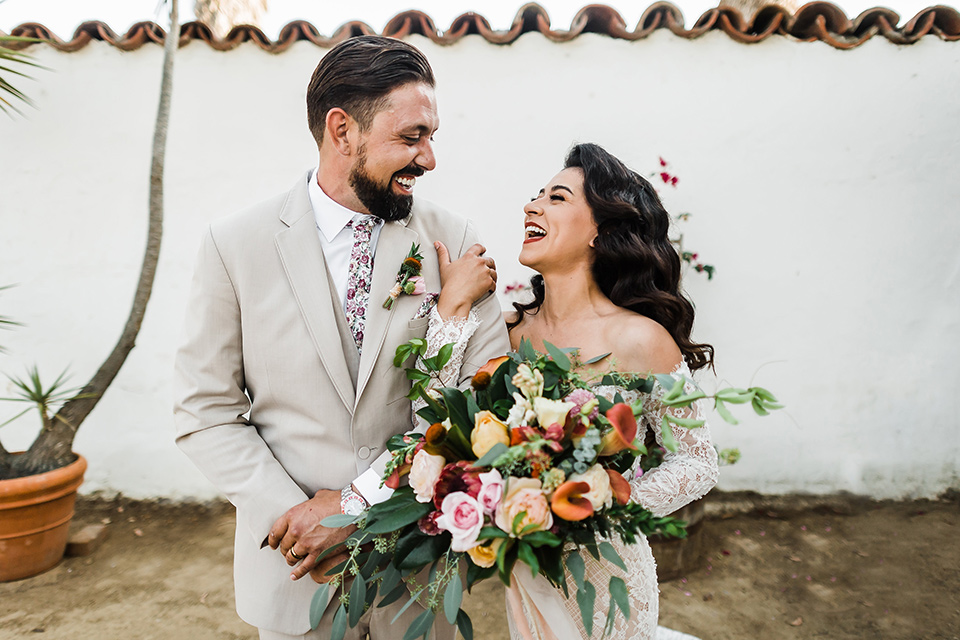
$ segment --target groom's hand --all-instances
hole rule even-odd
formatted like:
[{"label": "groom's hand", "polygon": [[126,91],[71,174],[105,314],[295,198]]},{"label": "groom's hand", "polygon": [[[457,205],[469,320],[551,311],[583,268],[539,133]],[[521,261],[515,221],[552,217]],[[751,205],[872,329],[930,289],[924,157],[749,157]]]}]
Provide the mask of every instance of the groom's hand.
[{"label": "groom's hand", "polygon": [[438,258],[441,283],[440,297],[437,304],[438,311],[443,319],[467,316],[473,303],[496,290],[497,274],[494,259],[484,256],[486,249],[480,244],[474,244],[457,260],[451,261],[449,252],[443,243],[438,241],[434,243]]},{"label": "groom's hand", "polygon": [[[355,527],[335,528],[324,527],[320,524],[326,517],[340,513],[340,491],[320,490],[310,499],[290,509],[273,524],[267,539],[269,546],[280,551],[290,566],[295,566],[290,579],[297,580],[311,572],[317,564],[317,558],[325,549],[340,543],[355,530]],[[325,562],[334,558],[327,557],[322,564],[328,569],[336,565]]]}]

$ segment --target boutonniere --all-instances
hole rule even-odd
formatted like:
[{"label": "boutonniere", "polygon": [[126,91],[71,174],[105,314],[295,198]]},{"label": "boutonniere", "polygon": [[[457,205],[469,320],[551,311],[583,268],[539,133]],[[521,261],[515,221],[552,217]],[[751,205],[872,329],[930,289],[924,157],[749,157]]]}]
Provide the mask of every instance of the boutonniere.
[{"label": "boutonniere", "polygon": [[410,251],[402,263],[396,278],[396,283],[392,288],[383,304],[383,308],[390,309],[395,300],[402,294],[413,295],[419,295],[425,292],[425,282],[421,274],[423,256],[419,252],[419,245],[412,244]]}]

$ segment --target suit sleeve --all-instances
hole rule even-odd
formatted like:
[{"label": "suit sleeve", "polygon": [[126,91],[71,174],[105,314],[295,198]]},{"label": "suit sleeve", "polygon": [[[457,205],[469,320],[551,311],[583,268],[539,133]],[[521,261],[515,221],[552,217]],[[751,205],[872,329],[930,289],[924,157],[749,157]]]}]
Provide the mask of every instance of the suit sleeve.
[{"label": "suit sleeve", "polygon": [[236,292],[213,236],[212,229],[203,238],[194,273],[184,326],[182,345],[176,354],[174,380],[175,396],[174,415],[178,445],[208,479],[237,507],[238,525],[245,528],[258,544],[266,537],[272,524],[291,507],[309,498],[278,462],[256,428],[245,416],[251,407],[245,391],[240,306]]},{"label": "suit sleeve", "polygon": [[[499,301],[495,294],[491,294],[472,306],[479,316],[480,324],[471,338],[466,348],[458,382],[461,389],[469,381],[479,368],[491,359],[507,354],[510,350],[510,344]],[[481,241],[472,222],[468,221],[463,241],[457,255],[461,257],[468,248]]]}]

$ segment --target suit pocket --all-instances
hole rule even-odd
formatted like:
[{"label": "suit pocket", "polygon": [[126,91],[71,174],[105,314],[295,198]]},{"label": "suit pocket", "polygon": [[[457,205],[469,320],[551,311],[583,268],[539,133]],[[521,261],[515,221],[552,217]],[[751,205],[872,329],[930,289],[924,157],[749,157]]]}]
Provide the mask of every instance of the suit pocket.
[{"label": "suit pocket", "polygon": [[424,317],[422,318],[415,318],[408,321],[408,332],[415,335],[411,337],[421,337],[425,335],[426,329],[429,323],[429,317]]}]

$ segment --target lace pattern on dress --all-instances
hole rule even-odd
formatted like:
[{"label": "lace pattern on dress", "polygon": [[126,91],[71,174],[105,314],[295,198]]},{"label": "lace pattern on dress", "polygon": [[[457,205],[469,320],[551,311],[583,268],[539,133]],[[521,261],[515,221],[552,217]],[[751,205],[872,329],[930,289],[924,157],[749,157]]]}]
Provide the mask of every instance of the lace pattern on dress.
[{"label": "lace pattern on dress", "polygon": [[[715,485],[718,478],[717,455],[711,441],[707,424],[695,429],[672,426],[672,434],[677,443],[677,452],[667,452],[660,466],[638,477],[638,463],[625,475],[631,486],[631,498],[658,516],[664,516],[703,496]],[[631,617],[628,621],[618,614],[614,623],[611,638],[627,640],[641,639],[650,640],[655,637],[658,617],[658,590],[655,562],[647,540],[641,537],[635,545],[625,545],[618,537],[610,540],[629,570],[624,572],[606,561],[598,562],[588,554],[583,554],[586,566],[586,576],[594,585],[597,591],[594,615],[594,635],[599,638],[605,623],[609,604],[609,578],[618,575],[625,581],[630,595]],[[702,401],[695,402],[691,407],[678,409],[665,407],[660,400],[666,391],[658,385],[643,400],[643,411],[638,426],[638,438],[642,441],[648,429],[653,432],[659,445],[663,446],[661,423],[663,414],[669,410],[675,417],[699,419],[703,417]],[[639,399],[640,393],[606,385],[594,387],[594,392],[612,401],[617,391],[628,404]],[[583,637],[587,637],[577,602],[573,596],[577,588],[570,582],[567,587],[571,595],[565,604]],[[686,363],[680,363],[671,374],[675,377],[687,376],[685,391],[690,394],[695,388],[689,379],[691,375]]]},{"label": "lace pattern on dress", "polygon": [[[638,477],[638,463],[625,476],[631,485],[631,499],[660,516],[666,515],[703,496],[716,484],[718,477],[717,455],[710,438],[709,428],[706,424],[696,430],[671,425],[672,434],[677,444],[676,452],[667,452],[660,466]],[[635,545],[626,545],[617,536],[611,542],[629,569],[625,572],[605,561],[598,561],[584,553],[586,576],[597,590],[593,629],[595,637],[601,637],[609,605],[609,578],[615,575],[624,579],[630,596],[631,616],[628,621],[618,612],[610,638],[622,640],[654,640],[657,628],[659,590],[657,582],[655,561],[646,538],[641,537]],[[436,354],[445,343],[456,342],[453,355],[441,374],[444,384],[454,387],[459,381],[459,371],[468,340],[479,325],[479,318],[473,310],[467,319],[453,318],[443,322],[435,308],[431,312],[427,334],[428,357]],[[653,432],[659,445],[663,446],[661,427],[662,416],[668,411],[675,417],[700,419],[704,416],[703,401],[698,401],[688,408],[668,408],[660,401],[665,391],[657,384],[643,401],[643,412],[638,423],[638,438],[642,441],[648,429]],[[594,387],[594,392],[612,400],[618,391],[625,402],[634,403],[641,393],[608,385]],[[570,596],[564,603],[583,638],[587,638],[575,596],[576,587],[571,583],[567,585]],[[670,374],[676,377],[687,376],[685,390],[688,394],[695,389],[687,363],[680,363]],[[511,640],[523,640],[509,616]],[[528,612],[527,618],[531,629],[536,627]],[[414,403],[414,412],[425,405]]]},{"label": "lace pattern on dress", "polygon": [[[458,387],[460,382],[460,372],[466,349],[470,339],[480,325],[480,316],[472,307],[467,317],[452,317],[445,320],[441,317],[437,307],[433,306],[429,313],[428,326],[425,337],[427,344],[426,358],[436,356],[441,347],[450,343],[454,344],[452,354],[448,362],[439,373],[440,384],[435,379],[430,382],[428,390],[438,386]],[[416,412],[427,404],[419,397],[412,404],[413,414],[412,421],[415,427],[419,424]],[[422,365],[418,361],[417,368],[423,371]]]}]

